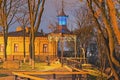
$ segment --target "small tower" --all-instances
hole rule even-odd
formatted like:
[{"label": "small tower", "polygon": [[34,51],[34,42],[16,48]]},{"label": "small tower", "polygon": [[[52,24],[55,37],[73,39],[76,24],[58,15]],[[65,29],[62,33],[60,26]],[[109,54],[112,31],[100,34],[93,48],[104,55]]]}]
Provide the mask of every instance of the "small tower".
[{"label": "small tower", "polygon": [[[67,20],[68,16],[66,15],[64,11],[63,0],[62,1],[62,9],[61,9],[59,14],[57,16],[58,20],[58,24],[54,31],[48,35],[49,42],[50,41],[56,42],[55,43],[56,46],[55,55],[61,59],[62,67],[63,65],[63,60],[62,60],[64,56],[64,47],[65,49],[64,44],[66,41],[73,41],[74,39],[75,43],[75,51],[74,49],[75,53],[75,58],[76,56],[76,35],[75,35],[71,32],[68,30],[67,25]],[[59,49],[58,51],[59,47],[61,49],[60,52],[62,53],[58,53]]]},{"label": "small tower", "polygon": [[62,9],[58,16],[58,24],[61,26],[67,26],[67,17],[68,17],[64,12],[63,7]]},{"label": "small tower", "polygon": [[68,17],[65,13],[63,8],[64,8],[63,4],[63,0],[62,1],[62,8],[60,12],[57,17],[58,19],[58,23],[57,30],[55,30],[55,33],[70,33],[70,32],[67,28],[67,19]]}]

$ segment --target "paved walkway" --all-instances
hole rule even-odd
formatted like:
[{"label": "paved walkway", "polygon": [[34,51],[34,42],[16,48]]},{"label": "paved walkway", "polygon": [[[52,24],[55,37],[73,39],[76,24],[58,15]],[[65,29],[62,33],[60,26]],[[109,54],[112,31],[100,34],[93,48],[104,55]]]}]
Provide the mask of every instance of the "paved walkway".
[{"label": "paved walkway", "polygon": [[5,74],[10,75],[5,77],[0,77],[0,80],[14,80],[14,75],[13,77],[11,72],[13,71],[9,70],[0,70],[0,74]]},{"label": "paved walkway", "polygon": [[14,80],[14,76],[8,76],[6,77],[0,77],[0,80]]}]

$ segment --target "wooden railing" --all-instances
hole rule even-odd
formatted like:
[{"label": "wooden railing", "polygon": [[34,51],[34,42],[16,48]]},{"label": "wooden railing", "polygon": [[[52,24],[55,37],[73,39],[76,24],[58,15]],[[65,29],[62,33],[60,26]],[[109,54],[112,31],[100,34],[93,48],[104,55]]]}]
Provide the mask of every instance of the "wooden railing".
[{"label": "wooden railing", "polygon": [[[109,76],[99,70],[97,67],[91,64],[88,64],[87,62],[87,58],[83,59],[85,58],[65,58],[64,56],[63,61],[63,63],[61,64],[65,65],[69,66],[69,67],[78,72],[82,70],[82,71],[87,72],[87,74],[95,76],[100,76],[101,75],[105,77],[107,77]],[[83,61],[83,62],[82,63],[82,61]]]},{"label": "wooden railing", "polygon": [[15,76],[14,80],[18,80],[18,77],[20,77],[30,80],[30,79],[37,80],[45,80],[45,79],[32,76],[28,75],[29,74],[24,74],[20,72],[12,72]]},{"label": "wooden railing", "polygon": [[60,63],[65,64],[68,66],[74,67],[78,67],[81,68],[82,66],[82,64],[87,64],[87,58],[83,59],[85,58],[65,58],[67,57],[62,58],[62,60],[63,62]]},{"label": "wooden railing", "polygon": [[[90,64],[88,64],[85,63],[85,65],[83,65],[81,61],[81,60],[85,60],[86,59],[78,58],[79,59],[71,58],[62,58],[63,63],[61,64],[69,66],[72,70],[72,72],[36,72],[32,71],[28,72],[24,71],[14,72],[13,73],[15,76],[15,80],[17,80],[17,77],[21,77],[26,78],[29,80],[31,79],[36,80],[48,80],[43,78],[32,76],[30,75],[51,75],[53,79],[53,80],[57,79],[57,77],[56,79],[57,75],[65,75],[63,76],[68,75],[78,75],[78,77],[74,76],[70,77],[72,78],[72,80],[78,79],[76,78],[80,78],[79,75],[88,75],[97,76],[104,75],[102,76],[107,77],[107,75],[103,73],[100,73],[102,72],[98,70],[94,70],[96,68]],[[86,67],[86,64],[87,66],[87,68],[83,68]],[[92,69],[93,67],[94,69]],[[87,62],[87,59],[86,60]]]},{"label": "wooden railing", "polygon": [[[33,72],[35,71],[29,72],[24,72],[26,71],[22,72],[13,72],[13,73],[15,76],[15,80],[17,80],[17,77],[20,77],[25,78],[29,80],[33,79],[34,80],[46,80],[48,79],[44,79],[39,77],[29,76],[32,75],[49,75],[53,76],[52,80],[55,80],[58,74],[59,75],[80,75],[78,74],[86,75],[88,73],[86,72],[85,72],[81,70],[82,71],[76,72]],[[76,78],[78,77],[73,77]],[[71,76],[71,78],[72,78],[72,77]]]}]

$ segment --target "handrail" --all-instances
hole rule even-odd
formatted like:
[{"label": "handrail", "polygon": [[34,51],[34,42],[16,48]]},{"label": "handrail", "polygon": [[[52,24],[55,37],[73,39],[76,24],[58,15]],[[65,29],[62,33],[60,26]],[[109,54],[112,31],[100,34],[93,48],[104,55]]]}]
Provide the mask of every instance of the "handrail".
[{"label": "handrail", "polygon": [[20,77],[27,78],[30,80],[30,79],[37,80],[47,80],[45,79],[32,76],[29,75],[53,75],[53,79],[56,79],[56,75],[70,75],[79,74],[83,74],[84,75],[88,73],[86,72],[85,72],[81,70],[82,71],[76,72],[38,72],[34,71],[30,72],[21,71],[17,72],[19,71],[15,72],[11,72],[15,75],[16,78],[16,76]]},{"label": "handrail", "polygon": [[[91,65],[91,67],[89,65],[90,68],[86,69],[83,68],[83,64],[80,62],[76,60],[82,59],[81,60],[84,58],[76,58],[78,59],[74,58],[64,58],[64,60],[68,61],[67,64],[68,65],[70,65],[70,67],[76,71],[79,71],[77,72],[81,71],[80,67],[81,69],[82,67],[82,71],[83,71],[90,75],[96,76],[103,75],[104,77],[108,77],[109,76],[104,73],[102,73],[97,69],[99,71],[92,70],[91,68],[92,68],[96,68],[92,66],[94,65]],[[87,58],[86,57],[86,59],[87,59]],[[70,61],[70,64],[69,63]],[[72,65],[73,64],[75,65]],[[77,65],[78,65],[78,66],[77,67]],[[80,65],[82,66],[79,66]],[[86,65],[86,67],[87,67],[87,66]],[[91,75],[91,73],[92,73],[92,74]]]},{"label": "handrail", "polygon": [[[104,73],[100,73],[102,72],[98,71],[87,69],[83,69],[82,71],[83,71],[90,75],[97,76],[104,75],[102,76],[107,77],[109,76]],[[79,72],[82,70],[76,68],[73,67],[71,68],[75,70]],[[92,74],[91,75],[91,73],[92,73]]]},{"label": "handrail", "polygon": [[35,80],[45,80],[45,79],[32,76],[18,72],[11,72],[16,76],[27,78]]},{"label": "handrail", "polygon": [[[87,72],[80,70],[82,71],[76,72],[78,71],[74,72],[38,72],[34,71],[30,72],[18,72],[21,74],[34,75],[50,75],[54,74],[59,75],[65,75],[69,74],[67,75],[72,74],[89,74]],[[16,71],[16,73],[17,73],[17,72]]]},{"label": "handrail", "polygon": [[[102,76],[107,77],[109,76],[104,73],[101,73],[98,69],[97,71],[90,69],[92,68],[88,69],[90,68],[86,69],[88,68],[83,69],[85,68],[81,69],[82,64],[80,62],[70,58],[62,58],[66,61],[69,61],[67,63],[68,65],[70,61],[71,69],[75,71],[71,72],[41,72],[37,71],[39,72],[35,71],[31,71],[29,72],[23,71],[19,71],[13,72],[13,74],[20,77],[24,77],[29,79],[40,80],[45,80],[45,79],[32,76],[30,75],[53,75],[53,79],[56,79],[56,75],[67,75],[68,74],[72,75],[76,74],[74,75],[79,74],[87,74],[95,76],[97,76],[104,75]],[[80,64],[80,66],[76,66],[79,65]],[[93,67],[92,64],[91,66]]]}]

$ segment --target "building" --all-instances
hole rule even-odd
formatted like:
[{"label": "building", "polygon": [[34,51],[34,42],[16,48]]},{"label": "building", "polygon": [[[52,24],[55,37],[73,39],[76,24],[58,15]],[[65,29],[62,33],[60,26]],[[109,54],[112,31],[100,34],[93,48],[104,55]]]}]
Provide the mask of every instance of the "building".
[{"label": "building", "polygon": [[[61,45],[62,46],[60,55],[61,55],[62,58],[63,56],[63,52],[64,42],[61,41],[64,41],[71,40],[75,41],[75,58],[76,56],[76,36],[74,35],[68,30],[67,25],[67,17],[68,17],[64,12],[63,7],[62,9],[58,16],[57,15],[58,19],[58,24],[59,24],[56,29],[56,31],[55,29],[52,33],[46,34],[45,34],[42,32],[37,32],[35,36],[36,36],[35,41],[35,59],[42,60],[40,61],[45,61],[48,56],[51,58],[49,59],[54,59],[58,57],[59,57],[57,51],[58,53],[58,43],[61,42],[62,42]],[[12,32],[8,33],[8,37],[7,52],[7,59],[19,59],[23,60],[24,54],[24,40],[23,42],[24,31],[21,27],[17,27],[16,31],[14,32]],[[29,32],[30,28],[28,27],[26,27],[25,32],[25,49],[26,57],[29,58],[30,46],[29,48],[30,43],[30,39],[29,35],[30,31]],[[3,36],[1,33],[0,38],[0,57],[3,58],[4,44],[3,46],[4,40],[3,41]]]},{"label": "building", "polygon": [[[23,59],[24,48],[23,37],[24,36],[23,31],[21,27],[17,27],[16,31],[14,32],[12,32],[8,33],[8,39],[7,52],[7,56],[8,60],[11,59],[9,60],[14,59]],[[57,52],[55,52],[56,50],[56,46],[55,48],[54,42],[49,42],[48,37],[47,38],[48,34],[45,34],[41,32],[37,32],[36,34],[35,45],[35,51],[36,59],[45,60],[46,57],[48,56],[55,57]],[[28,59],[29,57],[29,51],[30,49],[29,47],[30,43],[29,45],[30,41],[29,33],[29,29],[30,28],[26,27],[25,38],[25,52]],[[0,38],[0,57],[3,58],[4,44],[3,36],[1,33]]]}]

